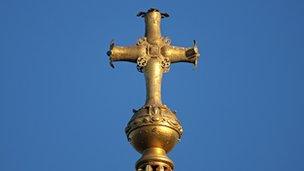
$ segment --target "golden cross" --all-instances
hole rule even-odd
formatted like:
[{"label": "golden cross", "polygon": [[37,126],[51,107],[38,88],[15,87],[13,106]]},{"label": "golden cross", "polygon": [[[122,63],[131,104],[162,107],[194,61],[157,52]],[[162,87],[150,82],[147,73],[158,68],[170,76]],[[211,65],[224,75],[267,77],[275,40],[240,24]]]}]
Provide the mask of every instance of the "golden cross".
[{"label": "golden cross", "polygon": [[199,55],[198,50],[195,41],[193,47],[187,47],[189,48],[172,46],[170,40],[166,37],[161,37],[161,18],[169,17],[168,13],[160,13],[159,10],[150,8],[147,12],[139,12],[137,16],[144,17],[145,21],[145,36],[139,39],[136,45],[124,47],[122,46],[117,46],[112,42],[110,46],[110,49],[107,53],[110,59],[110,64],[113,68],[114,66],[112,62],[119,61],[125,61],[135,63],[137,63],[137,67],[139,71],[144,73],[146,82],[146,99],[145,106],[162,106],[161,95],[161,87],[162,77],[163,73],[168,71],[171,63],[185,62],[192,63],[196,66]]}]

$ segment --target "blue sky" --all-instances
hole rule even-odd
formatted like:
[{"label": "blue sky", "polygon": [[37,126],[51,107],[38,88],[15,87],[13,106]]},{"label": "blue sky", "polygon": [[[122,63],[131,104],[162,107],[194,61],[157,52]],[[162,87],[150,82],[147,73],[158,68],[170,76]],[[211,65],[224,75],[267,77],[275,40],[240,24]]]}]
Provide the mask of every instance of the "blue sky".
[{"label": "blue sky", "polygon": [[116,63],[116,69],[109,68],[106,52],[112,38],[119,45],[133,45],[144,33],[144,21],[136,16],[137,12],[154,7],[171,15],[162,21],[162,34],[170,37],[174,45],[191,46],[193,39],[197,40],[201,55],[198,68],[194,69],[190,64],[177,64],[171,66],[171,71],[164,76],[163,87],[163,100],[171,109],[175,110],[184,127],[184,135],[181,141],[169,155],[175,163],[176,171],[196,170],[203,171],[304,171],[304,139],[303,135],[304,93],[304,68],[304,0],[233,0],[145,1],[51,0],[0,0],[0,171],[72,171],[133,170],[135,162],[140,156],[129,144],[124,133],[124,128],[131,116],[132,110],[142,106],[145,99],[145,91],[143,75],[137,71],[135,64],[125,63]]}]

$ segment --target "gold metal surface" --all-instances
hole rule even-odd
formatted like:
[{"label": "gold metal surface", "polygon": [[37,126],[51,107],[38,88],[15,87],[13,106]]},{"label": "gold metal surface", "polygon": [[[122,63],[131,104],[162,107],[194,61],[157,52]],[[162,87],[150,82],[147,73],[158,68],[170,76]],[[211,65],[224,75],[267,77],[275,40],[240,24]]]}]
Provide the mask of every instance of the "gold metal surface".
[{"label": "gold metal surface", "polygon": [[175,145],[181,137],[183,131],[181,125],[176,116],[176,113],[170,110],[167,106],[162,103],[161,96],[161,89],[163,73],[168,72],[171,63],[186,62],[195,64],[196,66],[199,55],[195,40],[193,47],[187,47],[189,48],[172,46],[170,40],[166,37],[161,37],[161,19],[170,16],[166,13],[162,13],[155,9],[150,9],[146,12],[140,12],[137,16],[145,18],[145,36],[139,39],[136,45],[127,47],[121,46],[116,46],[113,41],[110,45],[110,49],[107,53],[109,57],[111,66],[114,67],[113,62],[120,61],[125,61],[135,63],[137,64],[137,69],[144,74],[146,82],[146,101],[143,107],[138,110],[134,110],[134,113],[125,130],[127,135],[128,139],[135,149],[143,155],[137,162],[136,165],[136,171],[172,171],[174,167],[173,163],[166,155]]}]

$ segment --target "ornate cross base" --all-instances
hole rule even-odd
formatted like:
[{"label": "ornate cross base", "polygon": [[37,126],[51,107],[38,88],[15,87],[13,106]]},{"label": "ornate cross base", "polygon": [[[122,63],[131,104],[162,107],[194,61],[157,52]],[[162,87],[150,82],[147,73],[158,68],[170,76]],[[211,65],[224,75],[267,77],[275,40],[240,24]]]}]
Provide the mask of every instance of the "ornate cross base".
[{"label": "ornate cross base", "polygon": [[142,157],[137,161],[136,166],[136,170],[139,171],[172,171],[174,166],[172,161],[167,157],[166,153],[163,149],[159,148],[150,148],[146,150],[145,150]]},{"label": "ornate cross base", "polygon": [[174,147],[181,137],[183,131],[181,125],[176,116],[166,105],[162,105],[160,106],[145,106],[138,110],[139,111],[134,110],[135,113],[129,122],[125,130],[129,141],[138,152],[143,154],[141,158],[137,161],[136,166],[136,170],[151,168],[149,171],[163,170],[162,171],[172,171],[174,166],[172,161],[168,158],[166,154]]}]

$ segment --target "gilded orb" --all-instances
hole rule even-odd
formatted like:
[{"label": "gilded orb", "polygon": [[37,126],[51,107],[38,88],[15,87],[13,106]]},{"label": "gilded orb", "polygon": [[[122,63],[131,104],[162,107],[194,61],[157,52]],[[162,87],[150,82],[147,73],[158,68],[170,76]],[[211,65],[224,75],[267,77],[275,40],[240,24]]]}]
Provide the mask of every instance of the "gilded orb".
[{"label": "gilded orb", "polygon": [[170,110],[169,108],[164,105],[161,106],[145,106],[134,113],[126,128],[126,132],[128,139],[133,146],[137,151],[144,155],[137,161],[137,169],[141,165],[146,165],[146,162],[151,161],[157,161],[165,164],[173,168],[173,162],[165,154],[172,150],[175,145],[181,137],[183,131],[180,123],[177,118],[175,113]]}]

